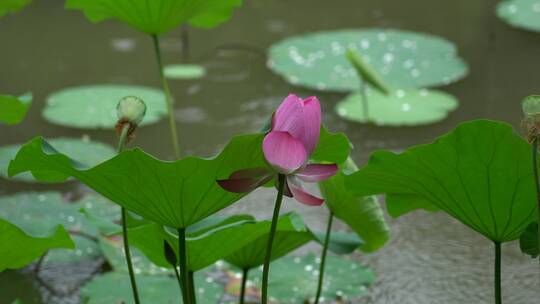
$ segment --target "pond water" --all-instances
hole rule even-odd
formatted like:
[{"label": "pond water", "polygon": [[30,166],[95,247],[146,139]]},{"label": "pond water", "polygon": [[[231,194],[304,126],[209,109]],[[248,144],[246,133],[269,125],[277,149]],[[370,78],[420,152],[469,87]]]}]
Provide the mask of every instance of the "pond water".
[{"label": "pond water", "polygon": [[[258,130],[287,93],[294,92],[303,95],[317,94],[322,101],[326,125],[333,130],[345,131],[355,145],[354,155],[357,162],[363,163],[372,151],[379,149],[400,150],[412,145],[429,142],[464,120],[483,118],[504,120],[519,128],[521,116],[520,102],[522,97],[540,91],[540,77],[537,58],[540,53],[540,35],[511,28],[494,16],[494,0],[464,0],[444,1],[422,0],[364,0],[259,0],[247,2],[235,14],[231,21],[213,30],[190,30],[190,61],[204,65],[208,70],[207,76],[200,80],[170,82],[177,105],[175,110],[183,154],[212,155],[235,133]],[[359,125],[341,120],[332,109],[344,94],[319,93],[291,86],[266,68],[265,48],[282,38],[312,31],[366,27],[397,28],[439,35],[453,41],[470,67],[470,74],[463,80],[442,89],[460,98],[460,107],[441,123],[420,127],[385,128]],[[35,101],[24,124],[14,127],[0,127],[0,145],[23,142],[39,134],[49,137],[62,136],[85,136],[113,144],[116,138],[111,131],[86,131],[55,126],[42,119],[41,113],[47,94],[69,86],[103,83],[137,84],[160,87],[150,38],[114,21],[92,25],[78,12],[65,12],[61,0],[37,1],[21,13],[0,20],[1,54],[0,91],[13,93],[34,92]],[[381,251],[372,255],[358,255],[359,260],[369,265],[378,273],[377,283],[360,303],[394,304],[463,303],[492,303],[492,245],[446,215],[418,212],[395,220],[390,218],[392,241]],[[28,303],[39,303],[39,292],[43,293],[45,303],[78,303],[78,286],[95,273],[98,262],[66,268],[55,265],[45,265],[43,278],[52,284],[58,296],[39,286],[23,273],[9,272],[0,275],[0,304],[9,303],[18,296]],[[539,304],[538,262],[521,255],[516,242],[504,245],[503,288],[507,304]],[[152,154],[165,159],[172,158],[167,122],[163,122],[138,130],[136,143]],[[225,212],[249,212],[261,217],[270,216],[272,194],[263,191]],[[165,60],[168,64],[181,62],[181,32],[177,30],[162,37]],[[80,188],[76,183],[60,186],[29,185],[0,180],[0,195],[32,189],[70,191]],[[322,227],[326,217],[322,209],[299,207],[309,224]],[[297,203],[287,202],[286,209],[299,208]]]}]

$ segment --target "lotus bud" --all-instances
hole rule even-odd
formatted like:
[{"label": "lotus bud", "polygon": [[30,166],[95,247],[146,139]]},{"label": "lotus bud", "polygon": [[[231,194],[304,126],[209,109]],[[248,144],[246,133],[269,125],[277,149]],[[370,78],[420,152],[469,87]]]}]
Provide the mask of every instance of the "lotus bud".
[{"label": "lotus bud", "polygon": [[137,97],[133,96],[127,96],[120,100],[117,106],[117,111],[118,121],[116,125],[116,132],[120,135],[124,127],[128,126],[128,137],[130,140],[133,136],[133,134],[137,127],[142,121],[146,112],[146,106],[143,100]]},{"label": "lotus bud", "polygon": [[523,125],[526,129],[527,133],[527,138],[529,142],[533,142],[534,138],[540,137],[540,95],[532,95],[523,99],[522,104],[522,108],[524,115]]}]

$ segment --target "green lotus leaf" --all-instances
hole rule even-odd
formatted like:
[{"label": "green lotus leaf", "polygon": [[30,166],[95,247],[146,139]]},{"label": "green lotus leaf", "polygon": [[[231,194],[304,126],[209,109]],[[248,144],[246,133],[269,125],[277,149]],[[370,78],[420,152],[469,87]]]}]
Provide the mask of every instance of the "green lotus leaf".
[{"label": "green lotus leaf", "polygon": [[520,237],[520,248],[523,253],[529,255],[533,258],[537,258],[539,255],[539,248],[538,227],[538,223],[534,222],[530,223]]},{"label": "green lotus leaf", "polygon": [[359,170],[351,158],[346,163],[341,166],[341,170],[333,177],[325,181],[319,183],[319,187],[324,198],[326,205],[335,216],[343,221],[361,237],[365,241],[361,244],[360,249],[367,252],[372,252],[377,250],[384,246],[390,237],[390,231],[385,219],[384,214],[376,198],[372,196],[358,196],[345,182],[345,174]]},{"label": "green lotus leaf", "polygon": [[514,27],[537,32],[540,32],[540,0],[506,0],[499,3],[497,7],[497,16]]},{"label": "green lotus leaf", "polygon": [[[86,139],[68,138],[54,138],[47,141],[56,148],[58,151],[77,158],[80,162],[94,166],[114,156],[117,152],[110,146],[100,142]],[[14,144],[0,147],[0,176],[6,178],[8,177],[7,171],[9,163],[16,155],[22,145],[20,144]],[[17,181],[28,182],[37,182],[30,173],[23,173],[12,178]]]},{"label": "green lotus leaf", "polygon": [[363,123],[371,122],[377,125],[386,126],[408,126],[428,124],[434,123],[445,119],[447,115],[458,107],[458,102],[455,97],[441,91],[423,89],[419,90],[412,89],[404,90],[392,90],[388,96],[375,90],[367,90],[366,94],[368,107],[368,116],[364,113],[363,98],[361,93],[353,93],[347,96],[344,100],[337,104],[336,109],[338,115],[348,120]]},{"label": "green lotus leaf", "polygon": [[[437,139],[434,143],[413,147],[400,154],[384,151],[374,152],[367,165],[357,172],[345,178],[346,184],[351,190],[360,195],[387,194],[386,201],[387,205],[407,203],[401,195],[408,195],[412,200],[412,204],[419,206],[418,202],[427,202],[447,213],[475,231],[496,242],[506,242],[518,239],[529,223],[535,219],[537,210],[534,180],[532,175],[530,145],[515,132],[512,127],[504,123],[485,120],[477,120],[460,124],[455,130]],[[398,194],[398,203],[394,200]]]},{"label": "green lotus leaf", "polygon": [[44,231],[52,231],[59,223],[71,234],[76,246],[74,250],[59,249],[50,251],[47,255],[45,262],[67,262],[96,259],[101,256],[99,247],[93,238],[97,237],[98,233],[93,224],[86,219],[79,212],[80,207],[90,210],[98,217],[111,221],[118,220],[120,215],[120,210],[117,206],[96,195],[90,195],[74,202],[67,202],[59,192],[33,192],[0,197],[0,217],[7,220],[16,225],[26,233],[33,236],[38,236]]},{"label": "green lotus leaf", "polygon": [[[286,257],[276,261],[272,265],[271,271],[269,277],[269,296],[284,304],[289,303],[304,303],[314,297],[317,289],[319,265],[320,262],[317,256],[311,254],[301,257]],[[325,280],[323,285],[322,296],[327,299],[333,299],[340,298],[346,300],[353,299],[366,294],[368,290],[367,287],[376,280],[374,273],[369,269],[351,260],[329,255],[327,258],[325,266]],[[260,270],[251,279],[256,283],[260,283]]]},{"label": "green lotus leaf", "polygon": [[19,11],[28,5],[33,1],[31,0],[2,0],[4,1],[0,1],[0,17],[2,17],[8,14],[15,13]]},{"label": "green lotus leaf", "polygon": [[116,107],[120,99],[127,96],[136,96],[144,100],[147,107],[146,113],[141,125],[147,125],[156,123],[167,114],[167,108],[165,96],[161,91],[153,88],[138,86],[118,85],[105,84],[101,85],[93,85],[74,87],[61,90],[54,93],[48,96],[42,115],[49,122],[63,126],[76,128],[89,129],[113,129],[118,119]]},{"label": "green lotus leaf", "polygon": [[190,64],[178,64],[176,65],[171,65],[165,66],[164,70],[164,74],[166,78],[173,79],[198,79],[204,77],[206,73],[206,69],[203,66]]},{"label": "green lotus leaf", "polygon": [[66,0],[66,8],[71,9],[82,10],[90,21],[97,23],[107,19],[114,19],[124,23],[142,32],[149,34],[161,34],[169,31],[179,26],[184,23],[188,23],[193,26],[198,27],[209,28],[214,27],[228,20],[232,14],[234,8],[242,5],[242,0],[154,0],[150,1],[146,0]]},{"label": "green lotus leaf", "polygon": [[16,226],[5,220],[0,219],[0,242],[3,246],[0,246],[0,272],[6,269],[16,269],[21,268],[32,262],[51,249],[58,248],[66,248],[73,249],[75,245],[66,231],[60,225],[50,232],[40,236],[32,236]]},{"label": "green lotus leaf", "polygon": [[[217,184],[215,180],[228,178],[232,172],[242,169],[268,166],[262,154],[262,134],[235,136],[218,156],[211,159],[188,157],[174,162],[160,161],[138,148],[124,152],[109,160],[91,168],[60,153],[41,137],[35,138],[21,148],[15,159],[10,162],[9,171],[10,177],[29,170],[39,181],[62,182],[72,176],[112,201],[158,224],[175,228],[187,227],[228,206],[246,195],[227,192]],[[326,134],[322,133],[318,147],[314,153],[318,160],[330,162],[342,162],[348,153],[348,140],[341,134]],[[331,143],[337,145],[332,150],[326,146]],[[347,151],[340,151],[342,147],[347,147]],[[345,141],[344,145],[339,142]]]},{"label": "green lotus leaf", "polygon": [[[81,296],[83,303],[90,304],[121,303],[131,304],[134,303],[129,277],[127,273],[117,272],[109,272],[98,276],[81,288]],[[139,275],[136,278],[141,302],[145,303],[164,304],[181,303],[180,289],[176,278],[168,276],[161,276]],[[218,303],[223,293],[223,287],[213,282],[207,274],[203,273],[195,273],[195,283],[197,287],[197,299],[199,303]]]},{"label": "green lotus leaf", "polygon": [[[340,255],[345,254],[349,254],[353,252],[366,243],[355,233],[346,232],[340,231],[332,231],[329,242],[328,246],[328,250],[336,254]],[[312,231],[313,236],[315,241],[324,247],[324,243],[326,236],[326,232],[318,231]]]},{"label": "green lotus leaf", "polygon": [[[7,95],[0,95],[0,122],[9,125],[13,125],[21,123],[25,116],[32,102],[32,93],[28,93],[19,97]],[[0,7],[0,16],[2,15]]]},{"label": "green lotus leaf", "polygon": [[420,88],[445,85],[463,78],[468,73],[468,68],[462,59],[458,57],[456,47],[451,42],[439,37],[414,32],[374,28],[376,29],[352,29],[313,33],[297,37],[288,38],[272,46],[269,51],[269,67],[291,83],[313,89],[346,92],[358,90],[361,82],[353,67],[347,58],[346,53],[348,49],[356,50],[362,54],[364,60],[373,70],[378,72],[382,79],[388,86],[398,88]]}]

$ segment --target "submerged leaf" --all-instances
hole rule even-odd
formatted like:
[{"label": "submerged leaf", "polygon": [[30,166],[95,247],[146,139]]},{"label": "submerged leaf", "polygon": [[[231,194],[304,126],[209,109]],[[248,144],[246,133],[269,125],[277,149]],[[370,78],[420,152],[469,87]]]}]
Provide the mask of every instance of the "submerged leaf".
[{"label": "submerged leaf", "polygon": [[[81,289],[81,296],[85,304],[111,304],[124,303],[129,304],[133,303],[132,296],[133,298],[129,277],[127,273],[115,272],[110,272],[95,277]],[[181,301],[180,290],[176,278],[169,276],[161,276],[137,275],[137,283],[140,295],[141,303],[167,304],[178,303]],[[212,281],[211,277],[204,273],[195,273],[195,284],[197,287],[197,300],[201,303],[218,303],[223,291],[223,287]]]},{"label": "submerged leaf", "polygon": [[43,111],[43,117],[49,122],[63,126],[87,129],[113,129],[118,119],[117,114],[117,106],[119,101],[126,96],[134,96],[143,100],[147,109],[141,125],[147,125],[156,123],[167,114],[167,108],[165,96],[161,91],[156,89],[142,86],[136,86],[103,84],[104,85],[91,85],[67,88],[53,93],[47,99],[46,105]]},{"label": "submerged leaf", "polygon": [[[0,123],[4,123],[8,125],[12,125],[19,124],[24,118],[31,104],[32,100],[32,95],[33,94],[29,93],[18,97],[7,95],[0,95]],[[0,6],[0,16],[2,15]]]},{"label": "submerged leaf", "polygon": [[407,195],[415,206],[426,207],[422,203],[426,202],[447,213],[492,241],[505,242],[517,239],[525,229],[536,217],[536,198],[534,182],[532,175],[530,146],[509,125],[499,122],[483,120],[477,120],[460,124],[456,129],[431,144],[413,147],[400,154],[384,151],[375,152],[371,157],[369,163],[356,173],[346,177],[346,184],[351,190],[360,195],[387,194],[386,201],[388,205],[406,203],[403,195]]},{"label": "submerged leaf", "polygon": [[63,227],[59,225],[51,232],[41,236],[31,236],[16,226],[7,221],[0,219],[0,244],[3,244],[0,247],[0,272],[6,269],[17,269],[25,266],[41,256],[49,250],[56,248],[64,248],[73,249],[75,245]]},{"label": "submerged leaf", "polygon": [[51,250],[47,255],[45,262],[69,262],[95,259],[100,257],[100,250],[94,239],[98,232],[92,223],[79,213],[79,209],[83,207],[92,212],[95,216],[108,221],[118,220],[120,215],[120,209],[115,205],[96,195],[90,195],[74,202],[67,202],[59,192],[32,192],[0,197],[0,218],[4,218],[17,226],[26,233],[33,236],[38,236],[44,231],[52,231],[59,223],[71,234],[76,246],[74,251],[61,249]]},{"label": "submerged leaf", "polygon": [[366,117],[363,105],[363,97],[361,93],[353,93],[349,95],[342,101],[336,105],[336,111],[338,115],[348,120],[363,123],[371,122],[383,126],[409,126],[435,123],[446,118],[450,112],[454,111],[458,106],[458,102],[455,97],[441,91],[424,89],[418,90],[413,89],[403,90],[392,90],[389,95],[385,95],[377,91],[371,89],[366,91],[369,117]]},{"label": "submerged leaf", "polygon": [[154,0],[150,1],[146,0],[67,0],[65,8],[81,10],[85,13],[86,17],[93,22],[99,22],[108,19],[115,19],[124,23],[142,32],[149,34],[161,34],[169,31],[179,26],[184,23],[188,23],[193,26],[198,27],[208,28],[216,26],[228,20],[232,14],[234,8],[241,5],[242,0]]},{"label": "submerged leaf", "polygon": [[529,224],[529,225],[520,237],[520,248],[523,253],[529,255],[533,258],[537,258],[539,254],[539,248],[538,227],[538,223],[534,222]]},{"label": "submerged leaf", "polygon": [[504,0],[499,3],[497,7],[497,16],[512,26],[536,32],[540,32],[540,0]]},{"label": "submerged leaf", "polygon": [[[269,278],[269,296],[276,299],[281,303],[303,303],[314,296],[316,292],[318,283],[317,276],[319,269],[318,257],[311,254],[303,257],[288,257],[275,261],[272,266]],[[367,288],[375,279],[374,273],[369,269],[351,260],[329,255],[327,257],[325,269],[325,279],[322,292],[322,296],[327,299],[353,299],[367,293]],[[260,273],[256,273],[257,277],[253,280],[258,283]]]},{"label": "submerged leaf", "polygon": [[406,31],[373,28],[375,29],[342,30],[313,33],[302,36],[288,38],[272,46],[269,51],[269,67],[292,84],[304,86],[313,89],[346,92],[354,91],[359,88],[360,80],[357,74],[345,55],[347,49],[357,50],[362,54],[364,59],[380,76],[387,85],[398,88],[419,88],[445,85],[463,78],[469,72],[466,64],[458,55],[454,44],[442,38],[425,34]]},{"label": "submerged leaf", "polygon": [[172,79],[198,79],[204,77],[206,73],[206,70],[204,66],[197,65],[191,64],[178,64],[172,65],[165,66],[164,70],[164,74],[167,78]]},{"label": "submerged leaf", "polygon": [[345,172],[353,172],[358,170],[351,158],[343,166],[340,172],[330,179],[319,183],[320,190],[326,202],[326,205],[335,216],[343,221],[361,237],[364,241],[360,248],[364,251],[369,252],[376,251],[386,244],[390,237],[390,232],[382,210],[376,198],[372,196],[362,196],[355,194],[351,186],[345,184]]}]

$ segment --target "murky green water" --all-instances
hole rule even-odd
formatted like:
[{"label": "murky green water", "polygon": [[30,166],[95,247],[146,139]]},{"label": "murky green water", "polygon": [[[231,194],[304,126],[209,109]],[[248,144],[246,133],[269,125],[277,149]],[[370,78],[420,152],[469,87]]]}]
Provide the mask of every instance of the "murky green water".
[{"label": "murky green water", "polygon": [[[463,0],[445,1],[423,0],[335,0],[248,0],[229,23],[211,31],[191,30],[191,60],[208,67],[208,76],[198,81],[171,81],[171,87],[177,103],[176,112],[184,154],[211,155],[234,134],[260,129],[269,114],[288,92],[306,95],[314,93],[290,86],[266,68],[265,49],[274,42],[292,35],[321,30],[367,27],[388,27],[424,32],[445,37],[456,43],[463,58],[469,63],[471,72],[467,78],[443,89],[460,98],[461,107],[443,122],[425,127],[403,128],[381,128],[348,123],[338,118],[332,110],[342,94],[318,93],[325,111],[324,121],[332,130],[345,130],[356,146],[355,158],[363,162],[374,149],[402,149],[414,144],[429,142],[461,121],[477,118],[487,118],[504,120],[518,127],[521,115],[519,103],[523,96],[540,91],[540,77],[538,59],[540,52],[540,35],[512,29],[497,19],[493,12],[496,2],[491,0]],[[64,12],[61,0],[41,0],[17,15],[0,20],[0,91],[16,94],[33,90],[35,102],[24,124],[16,127],[0,127],[0,144],[23,142],[39,134],[49,136],[87,136],[113,144],[115,135],[108,131],[84,131],[55,126],[44,121],[40,115],[46,96],[52,92],[70,86],[101,83],[115,83],[160,86],[150,38],[118,23],[90,24],[79,12]],[[430,215],[419,212],[391,221],[394,239],[384,250],[371,256],[359,257],[379,273],[379,279],[371,294],[362,303],[392,304],[457,303],[492,303],[491,261],[482,259],[493,255],[490,244],[443,214]],[[503,286],[507,304],[531,304],[540,302],[536,262],[521,255],[515,243],[505,245]],[[94,270],[96,265],[79,265],[74,269],[45,268],[45,278],[56,285],[62,296],[53,296],[43,288],[46,303],[78,303],[76,282],[83,282]],[[29,277],[12,272],[0,275],[0,304],[9,303],[18,295],[28,303],[40,303]],[[167,123],[164,122],[138,130],[137,143],[149,152],[163,158],[172,158]],[[228,211],[251,212],[263,217],[270,214],[271,194],[262,192]],[[166,63],[180,63],[180,29],[162,37]],[[79,187],[73,183],[66,186],[38,186],[0,181],[0,195],[25,190],[57,189],[67,191]],[[325,218],[320,210],[301,207],[309,223],[322,227]],[[287,203],[287,208],[298,208],[297,204]]]}]

